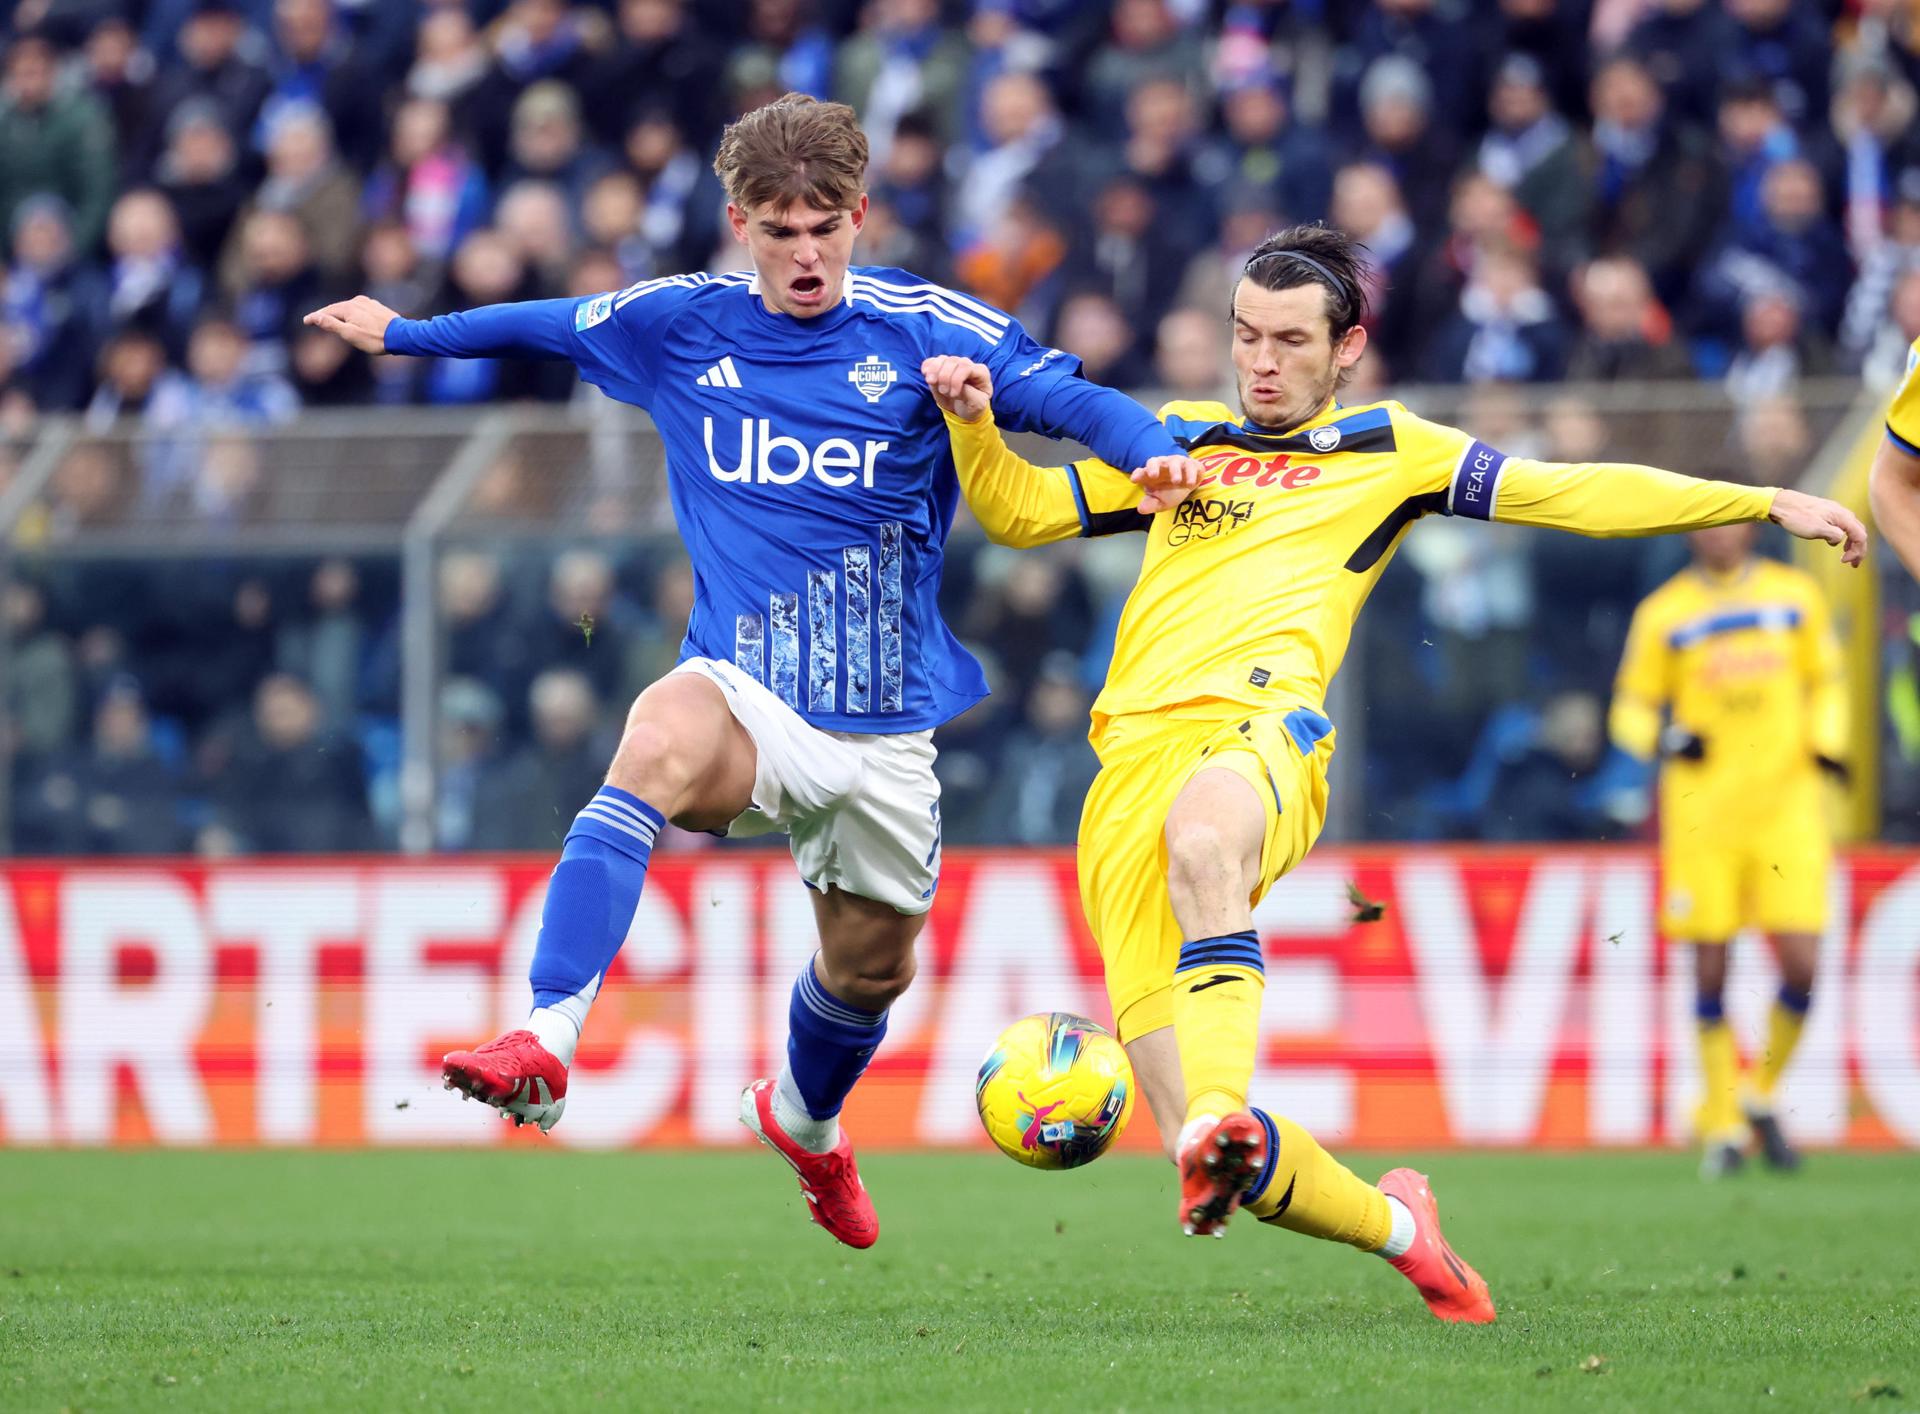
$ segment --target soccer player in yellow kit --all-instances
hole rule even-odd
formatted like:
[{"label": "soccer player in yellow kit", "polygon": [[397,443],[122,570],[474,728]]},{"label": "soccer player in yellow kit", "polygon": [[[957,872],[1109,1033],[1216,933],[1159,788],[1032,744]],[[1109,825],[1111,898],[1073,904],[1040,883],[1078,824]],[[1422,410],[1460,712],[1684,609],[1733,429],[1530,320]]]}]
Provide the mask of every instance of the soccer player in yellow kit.
[{"label": "soccer player in yellow kit", "polygon": [[1117,1026],[1182,1185],[1179,1219],[1188,1233],[1214,1233],[1241,1205],[1264,1222],[1387,1255],[1442,1320],[1490,1321],[1495,1311],[1485,1283],[1446,1246],[1426,1177],[1404,1168],[1366,1184],[1287,1118],[1247,1107],[1264,973],[1251,908],[1306,853],[1324,822],[1333,731],[1322,706],[1359,608],[1410,524],[1435,512],[1627,536],[1771,517],[1795,533],[1843,544],[1850,563],[1861,557],[1865,532],[1844,508],[1789,491],[1760,491],[1626,465],[1555,465],[1506,456],[1465,433],[1425,421],[1392,401],[1344,409],[1334,393],[1367,344],[1357,250],[1340,232],[1299,226],[1262,242],[1235,289],[1229,327],[1242,411],[1212,402],[1171,402],[1160,416],[1195,459],[1175,472],[1194,481],[1133,480],[1096,460],[1053,469],[1031,466],[1005,447],[990,415],[992,385],[985,369],[962,358],[930,358],[921,369],[947,416],[961,488],[992,539],[1015,546],[1139,529],[1148,534],[1142,571],[1122,617],[1108,681],[1094,708],[1091,738],[1103,766],[1085,804],[1080,836],[1081,899],[1102,956]]},{"label": "soccer player in yellow kit", "polygon": [[[1696,1119],[1704,1147],[1701,1176],[1715,1179],[1741,1168],[1750,1131],[1771,1166],[1791,1170],[1800,1162],[1774,1115],[1774,1093],[1805,1024],[1826,913],[1831,847],[1823,800],[1822,771],[1844,778],[1847,726],[1841,659],[1822,594],[1810,575],[1753,553],[1754,527],[1731,524],[1692,535],[1693,565],[1650,594],[1636,609],[1616,685],[1609,725],[1616,744],[1644,760],[1659,758],[1663,931],[1670,940],[1692,944],[1704,1098]],[[1766,932],[1783,973],[1760,1062],[1743,1088],[1737,1047],[1725,1018],[1723,998],[1729,940],[1749,925]]]},{"label": "soccer player in yellow kit", "polygon": [[1920,338],[1909,349],[1904,377],[1892,398],[1886,421],[1886,433],[1870,472],[1870,499],[1876,521],[1910,573],[1920,578]]}]

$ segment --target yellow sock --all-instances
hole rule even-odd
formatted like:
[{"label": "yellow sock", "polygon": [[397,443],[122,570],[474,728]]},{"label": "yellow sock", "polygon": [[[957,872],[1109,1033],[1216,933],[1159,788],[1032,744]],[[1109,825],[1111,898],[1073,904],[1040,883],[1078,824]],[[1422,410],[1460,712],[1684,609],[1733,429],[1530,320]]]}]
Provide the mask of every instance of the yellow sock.
[{"label": "yellow sock", "polygon": [[1171,992],[1174,1029],[1187,1095],[1187,1120],[1203,1114],[1223,1115],[1245,1108],[1257,1051],[1259,1015],[1264,989],[1264,974],[1257,934],[1250,931],[1183,944]]},{"label": "yellow sock", "polygon": [[1810,1004],[1810,995],[1783,985],[1770,1012],[1766,1045],[1759,1064],[1751,1077],[1749,1093],[1753,1108],[1763,1113],[1771,1111],[1777,1086],[1801,1038]]},{"label": "yellow sock", "polygon": [[1739,1105],[1740,1063],[1732,1032],[1722,1016],[1701,1017],[1698,1029],[1704,1091],[1698,1114],[1698,1127],[1703,1138],[1715,1139],[1741,1129],[1743,1122]]},{"label": "yellow sock", "polygon": [[1244,1209],[1262,1221],[1318,1238],[1350,1244],[1367,1251],[1376,1251],[1386,1243],[1393,1224],[1387,1198],[1374,1186],[1363,1181],[1327,1152],[1308,1132],[1292,1121],[1257,1109],[1252,1112],[1268,1127],[1269,1161],[1260,1181],[1243,1202]]}]

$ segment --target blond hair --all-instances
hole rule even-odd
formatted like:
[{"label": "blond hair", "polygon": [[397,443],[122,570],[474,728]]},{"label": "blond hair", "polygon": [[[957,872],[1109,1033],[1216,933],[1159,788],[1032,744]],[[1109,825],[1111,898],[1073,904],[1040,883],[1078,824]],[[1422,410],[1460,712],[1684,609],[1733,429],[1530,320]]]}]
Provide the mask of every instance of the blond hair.
[{"label": "blond hair", "polygon": [[852,209],[864,191],[870,149],[854,110],[843,103],[820,102],[805,94],[791,92],[742,116],[725,129],[713,167],[732,202],[743,210],[768,207],[778,211],[797,201],[822,211]]}]

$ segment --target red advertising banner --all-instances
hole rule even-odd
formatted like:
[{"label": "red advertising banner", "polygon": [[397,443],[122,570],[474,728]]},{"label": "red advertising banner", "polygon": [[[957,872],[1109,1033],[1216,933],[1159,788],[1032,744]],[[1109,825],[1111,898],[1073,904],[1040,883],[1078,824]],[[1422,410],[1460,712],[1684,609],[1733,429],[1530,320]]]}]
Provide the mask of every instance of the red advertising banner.
[{"label": "red advertising banner", "polygon": [[[437,1056],[519,1019],[550,860],[8,864],[0,879],[0,1144],[461,1145],[538,1141],[438,1088]],[[1656,865],[1645,851],[1604,849],[1481,851],[1410,848],[1322,851],[1274,890],[1257,915],[1269,968],[1256,1098],[1341,1146],[1642,1145],[1685,1141],[1694,1094],[1690,960],[1655,934]],[[630,937],[592,1014],[555,1141],[575,1147],[741,1144],[735,1115],[739,1089],[779,1064],[790,983],[815,946],[810,901],[783,854],[718,852],[657,858]],[[1079,913],[1071,854],[954,852],[920,948],[919,979],[893,1012],[887,1042],[849,1106],[848,1125],[864,1146],[981,1145],[972,1100],[974,1070],[1000,1028],[1024,1013],[1065,1008],[1108,1019],[1097,957]],[[1832,918],[1808,1031],[1784,1089],[1785,1124],[1809,1145],[1920,1145],[1920,854],[1856,853],[1835,867]],[[1749,1049],[1761,1035],[1775,980],[1763,946],[1737,948],[1728,1009]],[[1379,922],[1356,923],[1348,883],[1386,906]],[[1126,1143],[1152,1146],[1144,1110]]]}]

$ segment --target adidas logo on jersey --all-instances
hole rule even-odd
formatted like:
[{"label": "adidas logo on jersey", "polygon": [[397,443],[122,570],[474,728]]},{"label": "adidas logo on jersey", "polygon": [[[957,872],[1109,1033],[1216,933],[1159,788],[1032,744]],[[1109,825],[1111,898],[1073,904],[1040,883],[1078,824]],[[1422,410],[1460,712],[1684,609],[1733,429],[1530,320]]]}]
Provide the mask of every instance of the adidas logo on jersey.
[{"label": "adidas logo on jersey", "polygon": [[858,483],[866,488],[872,488],[879,457],[890,445],[889,441],[868,439],[858,446],[847,438],[834,437],[811,447],[795,438],[773,433],[769,419],[743,419],[739,424],[737,451],[729,457],[736,465],[725,468],[716,454],[714,418],[703,418],[703,439],[711,475],[723,482],[790,485],[811,475],[828,486],[845,487]]},{"label": "adidas logo on jersey", "polygon": [[731,356],[727,356],[699,376],[696,380],[697,385],[708,387],[721,387],[738,389],[743,386]]}]

